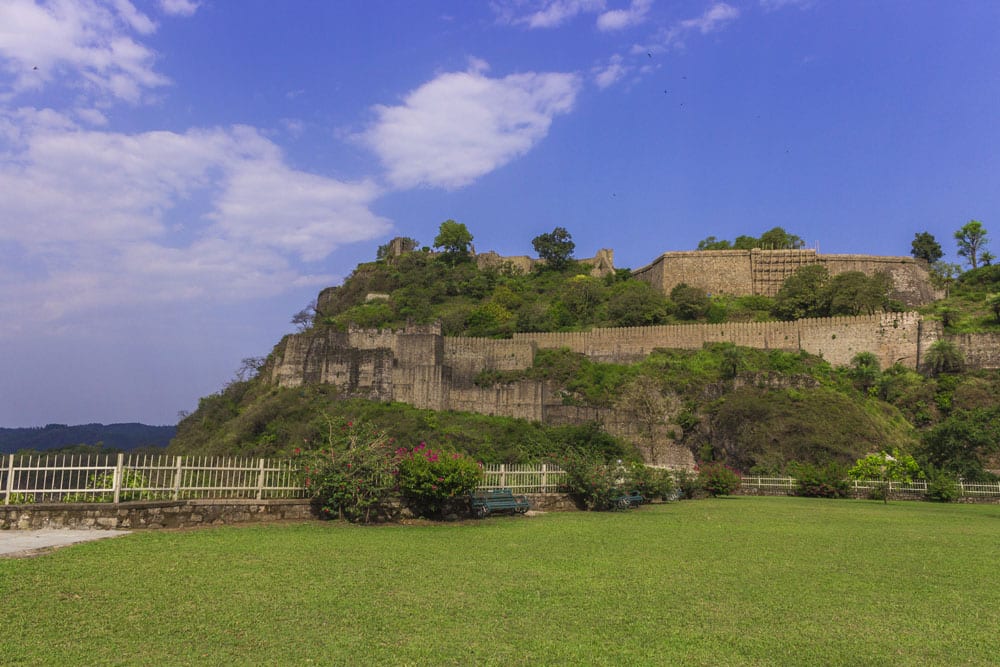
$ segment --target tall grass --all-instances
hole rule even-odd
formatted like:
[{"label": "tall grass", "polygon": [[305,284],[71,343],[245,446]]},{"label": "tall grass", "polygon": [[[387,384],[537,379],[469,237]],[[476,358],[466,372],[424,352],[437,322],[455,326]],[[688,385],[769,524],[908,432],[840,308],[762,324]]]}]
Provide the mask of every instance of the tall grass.
[{"label": "tall grass", "polygon": [[1000,590],[994,574],[1000,555],[1000,507],[741,497],[646,507],[626,513],[570,513],[447,525],[368,527],[323,523],[143,533],[71,547],[37,559],[0,560],[0,596],[5,635],[0,640],[0,664],[117,664],[666,665],[883,665],[991,664],[1000,660],[996,639],[1000,625]]}]

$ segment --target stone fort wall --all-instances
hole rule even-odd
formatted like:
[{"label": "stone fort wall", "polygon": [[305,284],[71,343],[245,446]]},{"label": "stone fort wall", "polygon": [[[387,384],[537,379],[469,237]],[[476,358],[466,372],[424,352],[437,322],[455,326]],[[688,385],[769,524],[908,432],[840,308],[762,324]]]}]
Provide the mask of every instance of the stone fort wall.
[{"label": "stone fort wall", "polygon": [[911,306],[922,305],[942,296],[931,287],[928,269],[925,264],[911,257],[901,257],[843,254],[822,255],[811,249],[785,250],[748,250],[682,251],[664,253],[650,264],[633,271],[633,275],[668,295],[675,285],[682,283],[701,288],[712,294],[727,294],[737,296],[753,295],[774,296],[785,280],[803,266],[818,264],[825,266],[832,275],[852,271],[859,271],[868,275],[883,271],[892,277],[894,286],[893,297]]}]

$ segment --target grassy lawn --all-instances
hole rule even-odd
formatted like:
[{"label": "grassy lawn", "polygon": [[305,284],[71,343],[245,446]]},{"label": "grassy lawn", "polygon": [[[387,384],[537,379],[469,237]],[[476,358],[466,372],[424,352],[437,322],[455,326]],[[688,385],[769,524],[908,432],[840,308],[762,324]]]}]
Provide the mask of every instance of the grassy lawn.
[{"label": "grassy lawn", "polygon": [[1000,506],[741,497],[646,507],[625,514],[574,513],[495,519],[464,525],[360,527],[334,523],[240,527],[174,532],[148,532],[73,546],[39,558],[0,561],[0,665],[344,664],[439,665],[980,665],[1000,662],[1000,580]]}]

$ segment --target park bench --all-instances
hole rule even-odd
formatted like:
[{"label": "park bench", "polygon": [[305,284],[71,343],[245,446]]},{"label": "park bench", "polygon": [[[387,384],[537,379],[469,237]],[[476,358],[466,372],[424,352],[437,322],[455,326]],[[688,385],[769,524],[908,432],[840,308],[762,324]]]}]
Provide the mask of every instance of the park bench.
[{"label": "park bench", "polygon": [[612,498],[612,506],[618,509],[626,509],[635,508],[645,502],[645,499],[639,491],[634,490],[626,494],[625,494]]},{"label": "park bench", "polygon": [[510,512],[524,514],[530,509],[530,504],[526,496],[522,495],[515,496],[509,488],[474,491],[470,492],[470,504],[473,515],[479,518],[484,518],[495,512]]}]

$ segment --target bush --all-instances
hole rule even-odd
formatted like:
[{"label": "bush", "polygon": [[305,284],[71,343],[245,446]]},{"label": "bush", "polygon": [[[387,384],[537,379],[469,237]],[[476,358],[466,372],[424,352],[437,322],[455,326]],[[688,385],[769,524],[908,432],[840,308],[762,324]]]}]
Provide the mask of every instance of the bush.
[{"label": "bush", "polygon": [[701,466],[699,472],[699,480],[702,488],[713,497],[724,495],[730,495],[740,488],[741,480],[737,472],[719,462],[713,462]]},{"label": "bush", "polygon": [[420,516],[439,517],[449,509],[454,509],[459,499],[464,503],[466,495],[477,487],[482,479],[481,466],[470,458],[458,453],[441,452],[427,447],[423,442],[412,449],[401,448],[397,450],[399,488],[411,509]]},{"label": "bush", "polygon": [[625,469],[620,462],[612,464],[591,456],[579,455],[569,455],[560,462],[560,466],[566,473],[565,490],[589,510],[609,510],[615,508],[614,498],[623,495],[619,484],[625,478]]},{"label": "bush", "polygon": [[788,467],[790,474],[796,478],[796,484],[795,495],[803,497],[836,498],[842,498],[849,496],[850,484],[846,478],[846,472],[845,467],[835,463],[831,463],[822,466],[805,463],[792,462]]},{"label": "bush", "polygon": [[948,472],[929,468],[928,473],[926,499],[935,502],[955,502],[961,495],[961,490],[956,477]]},{"label": "bush", "polygon": [[697,499],[703,492],[699,475],[686,470],[680,470],[675,472],[673,476],[677,491],[677,499]]},{"label": "bush", "polygon": [[329,517],[333,516],[355,522],[370,523],[383,517],[386,499],[397,489],[397,460],[391,439],[368,423],[355,423],[338,419],[327,418],[326,447],[306,452],[296,449],[297,466],[303,484],[320,506],[322,512]]},{"label": "bush", "polygon": [[648,500],[658,499],[663,500],[673,500],[676,492],[673,476],[669,470],[653,468],[637,462],[631,464],[628,469],[628,478],[632,481],[629,490],[637,490]]}]

